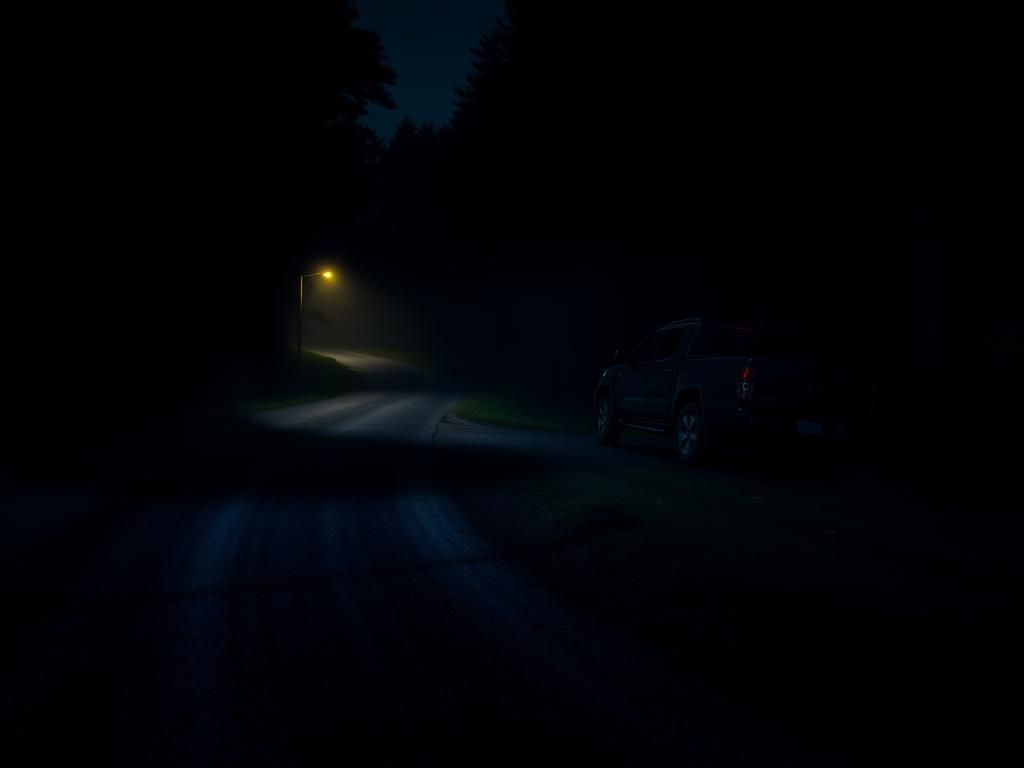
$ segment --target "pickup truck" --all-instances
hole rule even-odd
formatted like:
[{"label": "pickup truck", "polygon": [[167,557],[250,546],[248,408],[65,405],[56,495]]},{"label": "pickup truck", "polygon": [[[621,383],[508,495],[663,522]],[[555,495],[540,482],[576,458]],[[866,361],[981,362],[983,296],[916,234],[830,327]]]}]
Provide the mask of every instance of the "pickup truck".
[{"label": "pickup truck", "polygon": [[761,434],[801,434],[819,437],[836,434],[838,425],[828,423],[817,366],[787,338],[742,325],[687,319],[670,323],[645,338],[624,361],[602,371],[594,396],[597,439],[603,445],[616,445],[625,427],[672,434],[676,455],[684,464],[698,461],[711,444],[730,439],[748,439]]}]

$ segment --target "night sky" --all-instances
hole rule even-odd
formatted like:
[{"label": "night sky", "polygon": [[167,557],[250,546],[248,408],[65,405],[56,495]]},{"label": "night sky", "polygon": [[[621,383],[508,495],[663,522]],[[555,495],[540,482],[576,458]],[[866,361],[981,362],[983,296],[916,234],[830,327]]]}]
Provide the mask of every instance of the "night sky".
[{"label": "night sky", "polygon": [[357,0],[361,16],[359,26],[376,31],[381,38],[390,64],[397,73],[397,83],[393,91],[397,109],[389,111],[373,107],[365,121],[383,137],[387,139],[405,114],[418,122],[429,121],[440,124],[448,120],[452,107],[455,87],[464,83],[470,67],[471,50],[485,33],[489,32],[503,12],[503,0]]}]

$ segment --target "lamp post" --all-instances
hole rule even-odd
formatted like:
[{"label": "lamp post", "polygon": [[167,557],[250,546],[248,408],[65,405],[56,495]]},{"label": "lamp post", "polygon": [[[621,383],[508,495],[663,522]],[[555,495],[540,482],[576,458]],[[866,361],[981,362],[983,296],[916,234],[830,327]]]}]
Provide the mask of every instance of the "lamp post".
[{"label": "lamp post", "polygon": [[308,278],[321,276],[328,280],[333,278],[333,273],[329,270],[320,272],[300,275],[299,286],[298,326],[297,357],[298,364],[301,365],[302,343],[303,300],[304,279]]}]

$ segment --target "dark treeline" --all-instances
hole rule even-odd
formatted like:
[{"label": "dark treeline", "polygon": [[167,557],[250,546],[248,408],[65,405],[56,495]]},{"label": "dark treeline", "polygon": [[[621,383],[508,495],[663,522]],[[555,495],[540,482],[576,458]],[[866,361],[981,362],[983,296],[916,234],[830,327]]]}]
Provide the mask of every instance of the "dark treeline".
[{"label": "dark treeline", "polygon": [[395,81],[376,35],[359,27],[354,4],[345,0],[311,2],[187,3],[157,10],[63,11],[22,21],[19,80],[24,99],[18,112],[16,217],[20,244],[5,286],[9,347],[20,375],[12,378],[14,396],[48,404],[23,413],[29,431],[68,419],[131,427],[141,418],[228,397],[245,379],[257,379],[287,360],[287,343],[294,343],[296,275],[310,267],[310,253],[348,230],[370,203],[371,170],[383,144],[360,120],[369,104],[391,105],[389,86]]},{"label": "dark treeline", "polygon": [[[25,216],[31,244],[7,288],[14,316],[26,328],[14,352],[59,398],[68,386],[55,372],[90,369],[104,380],[89,397],[203,399],[223,380],[277,365],[293,339],[295,275],[326,255],[340,263],[365,298],[335,309],[337,322],[320,332],[335,341],[414,347],[482,380],[584,405],[596,369],[655,325],[685,315],[705,315],[778,325],[810,335],[844,365],[853,390],[872,396],[876,419],[903,429],[930,423],[949,395],[933,384],[955,368],[985,392],[1020,374],[1021,340],[1015,285],[1007,266],[1020,256],[1020,147],[1013,115],[1011,51],[968,24],[875,15],[710,13],[698,5],[508,2],[505,18],[481,41],[447,126],[402,124],[393,137],[377,137],[360,121],[370,103],[389,106],[393,76],[376,36],[360,27],[351,1],[325,0],[316,3],[174,8],[165,18],[128,20],[131,31],[109,47],[46,31],[48,87],[29,86],[28,131],[38,149],[24,153],[26,198],[43,201]],[[49,98],[62,77],[81,86],[55,109]],[[355,322],[375,296],[380,323]],[[990,397],[975,422],[1004,418]]]}]

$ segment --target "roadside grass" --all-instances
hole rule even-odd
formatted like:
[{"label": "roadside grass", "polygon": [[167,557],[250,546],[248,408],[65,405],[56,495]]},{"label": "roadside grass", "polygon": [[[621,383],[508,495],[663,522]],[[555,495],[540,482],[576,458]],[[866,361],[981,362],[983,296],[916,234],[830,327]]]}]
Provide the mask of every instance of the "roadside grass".
[{"label": "roadside grass", "polygon": [[698,523],[704,531],[722,527],[723,532],[736,533],[740,526],[758,529],[757,534],[779,534],[801,528],[841,525],[846,528],[869,528],[870,524],[857,516],[856,503],[847,495],[829,492],[824,484],[807,483],[807,478],[791,483],[778,480],[767,481],[759,473],[701,467],[689,468],[677,465],[666,447],[664,464],[641,466],[620,466],[609,471],[590,468],[561,472],[549,478],[558,488],[557,502],[549,511],[552,520],[565,525],[592,521],[591,512],[595,505],[614,506],[620,515],[652,529],[657,529],[656,538],[667,532],[684,533]]},{"label": "roadside grass", "polygon": [[300,367],[293,362],[283,366],[258,384],[245,386],[243,393],[235,399],[234,410],[240,416],[321,400],[339,395],[358,387],[362,379],[360,374],[342,365],[332,358],[304,350]]},{"label": "roadside grass", "polygon": [[856,519],[841,505],[803,498],[800,490],[777,485],[765,489],[755,479],[677,466],[667,455],[664,465],[603,468],[567,468],[538,479],[541,504],[533,510],[555,534],[570,540],[584,540],[601,550],[600,561],[630,564],[647,580],[669,584],[680,553],[696,546],[728,549],[735,556],[746,558],[761,556],[773,557],[781,541],[808,536],[816,540],[808,546],[811,553],[818,547],[827,556],[826,530],[856,527]]},{"label": "roadside grass", "polygon": [[310,394],[281,397],[271,397],[249,400],[242,400],[237,403],[236,412],[243,415],[249,415],[271,410],[304,404],[324,399],[333,395]]},{"label": "roadside grass", "polygon": [[[752,621],[777,640],[790,633],[784,621],[827,604],[851,621],[894,600],[925,594],[950,578],[932,569],[917,571],[897,567],[903,557],[932,563],[947,559],[949,536],[932,527],[911,499],[871,477],[797,466],[772,471],[724,466],[681,467],[674,462],[668,449],[663,463],[564,466],[514,479],[471,500],[470,506],[509,513],[488,516],[495,533],[527,542],[541,532],[548,544],[556,543],[558,555],[544,563],[578,600],[589,594],[595,608],[634,616],[638,622],[681,602],[705,617],[720,615],[715,630],[741,646],[743,639],[735,635]],[[737,625],[721,616],[722,611],[745,618]],[[718,605],[705,602],[709,597],[725,601]]]},{"label": "roadside grass", "polygon": [[354,347],[351,351],[361,354],[382,358],[409,365],[424,368],[432,367],[429,358],[420,352],[394,347],[383,347],[372,346],[368,347]]},{"label": "roadside grass", "polygon": [[476,423],[529,430],[545,430],[584,434],[588,433],[593,429],[591,417],[583,413],[567,412],[550,404],[540,403],[504,393],[483,393],[466,396],[453,411],[457,417]]},{"label": "roadside grass", "polygon": [[[900,478],[883,479],[868,468],[677,466],[668,455],[663,463],[561,466],[508,479],[502,486],[472,493],[465,508],[478,510],[477,523],[514,542],[525,566],[550,589],[650,649],[665,668],[686,670],[728,699],[740,697],[755,710],[769,713],[770,722],[831,744],[849,744],[848,713],[870,710],[884,723],[905,723],[904,702],[939,700],[947,685],[957,685],[973,697],[980,691],[970,675],[936,677],[935,670],[960,653],[1009,658],[1012,639],[1007,618],[1013,592],[996,586],[1012,557],[1009,547],[990,537],[974,534],[966,544],[962,526],[937,522],[917,498],[904,495]],[[892,704],[879,703],[880,692],[889,692]]]}]

